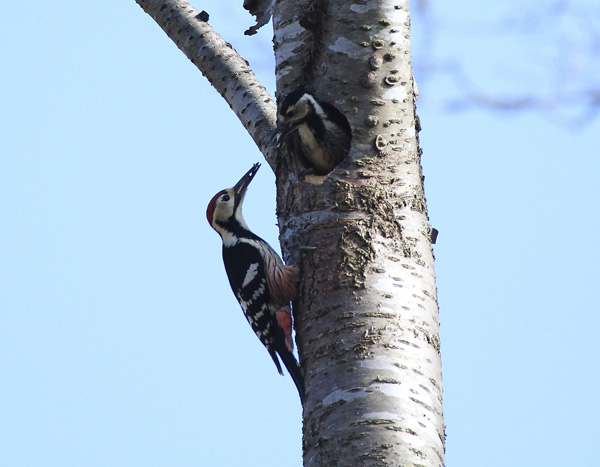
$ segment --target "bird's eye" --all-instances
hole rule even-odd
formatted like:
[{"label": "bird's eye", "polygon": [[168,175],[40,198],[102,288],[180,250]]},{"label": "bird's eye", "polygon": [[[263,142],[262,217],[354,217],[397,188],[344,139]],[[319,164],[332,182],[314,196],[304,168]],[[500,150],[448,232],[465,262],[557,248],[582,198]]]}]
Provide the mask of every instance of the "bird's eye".
[{"label": "bird's eye", "polygon": [[230,196],[227,194],[226,194],[222,196],[222,201],[227,202],[230,200]]}]

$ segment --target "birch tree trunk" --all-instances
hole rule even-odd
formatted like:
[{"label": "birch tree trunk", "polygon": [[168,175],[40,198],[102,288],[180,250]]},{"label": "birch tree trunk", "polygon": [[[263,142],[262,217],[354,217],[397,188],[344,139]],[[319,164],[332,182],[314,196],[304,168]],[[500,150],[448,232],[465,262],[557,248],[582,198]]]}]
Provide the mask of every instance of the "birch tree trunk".
[{"label": "birch tree trunk", "polygon": [[299,86],[336,105],[347,116],[353,131],[352,151],[345,161],[326,177],[298,174],[286,157],[270,146],[267,136],[274,127],[275,104],[246,65],[186,1],[176,0],[136,0],[178,45],[228,101],[277,174],[277,205],[281,245],[285,260],[301,265],[300,295],[294,305],[298,349],[306,377],[303,448],[305,467],[349,466],[442,466],[444,462],[444,434],[438,312],[430,228],[426,210],[415,107],[416,92],[411,70],[409,13],[407,0],[332,1],[322,0],[277,0],[273,12],[278,98]]}]

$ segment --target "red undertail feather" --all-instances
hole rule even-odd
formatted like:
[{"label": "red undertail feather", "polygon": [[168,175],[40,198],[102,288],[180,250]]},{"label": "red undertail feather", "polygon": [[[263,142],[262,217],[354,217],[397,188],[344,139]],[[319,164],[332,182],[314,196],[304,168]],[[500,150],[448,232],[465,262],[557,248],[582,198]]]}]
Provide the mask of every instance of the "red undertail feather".
[{"label": "red undertail feather", "polygon": [[287,350],[291,352],[293,349],[293,341],[291,336],[292,328],[292,322],[291,311],[289,305],[287,305],[280,308],[276,313],[276,317],[279,327],[282,328],[285,334],[285,342]]}]

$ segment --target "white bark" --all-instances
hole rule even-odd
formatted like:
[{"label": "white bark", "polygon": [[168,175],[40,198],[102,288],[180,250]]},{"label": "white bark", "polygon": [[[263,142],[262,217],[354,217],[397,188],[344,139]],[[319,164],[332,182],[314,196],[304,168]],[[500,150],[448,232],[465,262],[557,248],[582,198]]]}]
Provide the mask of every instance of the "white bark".
[{"label": "white bark", "polygon": [[[444,450],[438,313],[433,259],[423,186],[414,102],[415,96],[410,59],[410,27],[407,1],[373,0],[365,4],[351,1],[323,2],[278,1],[274,13],[275,45],[278,97],[301,84],[322,99],[334,102],[346,115],[353,129],[353,147],[349,159],[327,177],[298,177],[284,168],[278,175],[278,205],[280,237],[286,259],[298,261],[303,269],[300,296],[295,305],[298,347],[307,376],[307,396],[304,408],[304,466],[443,465]],[[316,6],[327,9],[308,19],[302,16]],[[316,17],[321,23],[315,27],[311,22]],[[316,38],[311,29],[320,30]]]}]

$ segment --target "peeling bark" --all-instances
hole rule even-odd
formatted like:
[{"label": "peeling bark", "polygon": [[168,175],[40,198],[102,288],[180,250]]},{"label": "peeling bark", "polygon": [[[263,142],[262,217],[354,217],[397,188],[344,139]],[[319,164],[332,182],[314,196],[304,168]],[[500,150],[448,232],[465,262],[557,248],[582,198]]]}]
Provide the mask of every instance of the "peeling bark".
[{"label": "peeling bark", "polygon": [[246,35],[254,35],[263,26],[268,23],[271,17],[273,4],[275,3],[275,0],[244,0],[243,7],[250,12],[250,14],[256,17],[256,24],[247,29],[244,33]]}]

